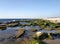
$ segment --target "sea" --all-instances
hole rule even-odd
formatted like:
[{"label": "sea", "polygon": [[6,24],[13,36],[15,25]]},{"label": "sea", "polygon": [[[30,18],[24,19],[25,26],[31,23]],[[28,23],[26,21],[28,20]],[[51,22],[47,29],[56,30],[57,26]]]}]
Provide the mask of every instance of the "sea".
[{"label": "sea", "polygon": [[21,20],[19,19],[0,19],[0,22],[7,22],[15,20]]},{"label": "sea", "polygon": [[0,19],[0,22],[7,22],[15,20],[17,21],[18,20],[33,20],[29,18],[19,18],[15,19],[11,18],[13,19]]}]

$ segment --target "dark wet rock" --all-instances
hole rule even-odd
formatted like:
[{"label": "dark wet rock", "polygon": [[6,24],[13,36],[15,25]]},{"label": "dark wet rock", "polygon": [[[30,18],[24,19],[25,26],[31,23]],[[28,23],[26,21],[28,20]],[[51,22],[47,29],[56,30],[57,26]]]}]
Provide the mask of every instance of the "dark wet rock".
[{"label": "dark wet rock", "polygon": [[16,44],[31,44],[31,41],[32,39],[25,38],[23,39],[24,38],[20,38],[16,40]]},{"label": "dark wet rock", "polygon": [[20,25],[17,23],[9,23],[11,24],[6,24],[7,27],[14,27]]},{"label": "dark wet rock", "polygon": [[4,24],[0,24],[0,30],[5,30],[6,29],[6,25]]},{"label": "dark wet rock", "polygon": [[36,29],[32,28],[28,30],[31,32],[36,32],[38,30]]},{"label": "dark wet rock", "polygon": [[4,26],[0,26],[0,30],[5,30],[7,28]]}]

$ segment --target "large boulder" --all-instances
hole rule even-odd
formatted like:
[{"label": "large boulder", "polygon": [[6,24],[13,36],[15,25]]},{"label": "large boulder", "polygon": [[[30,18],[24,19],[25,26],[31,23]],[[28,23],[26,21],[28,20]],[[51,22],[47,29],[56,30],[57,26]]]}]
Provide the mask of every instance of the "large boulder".
[{"label": "large boulder", "polygon": [[24,34],[25,30],[24,28],[19,28],[21,29],[15,31],[18,31],[16,33],[16,37],[18,37]]},{"label": "large boulder", "polygon": [[34,28],[32,28],[28,30],[31,32],[36,32],[38,30]]},{"label": "large boulder", "polygon": [[40,32],[36,32],[33,36],[35,38],[39,38],[39,36],[40,36],[44,33]]},{"label": "large boulder", "polygon": [[9,29],[1,31],[0,32],[0,39],[4,39],[3,38],[5,39],[10,38],[17,38],[22,35],[23,35],[25,30],[22,28],[20,29],[11,29],[7,30]]},{"label": "large boulder", "polygon": [[33,38],[42,40],[48,37],[48,34],[46,33],[40,32],[36,32],[33,36]]},{"label": "large boulder", "polygon": [[15,44],[15,42],[20,42],[15,40],[19,38],[16,38],[22,35],[23,35],[25,30],[22,28],[16,30],[15,28],[13,31],[13,29],[0,31],[0,44]]}]

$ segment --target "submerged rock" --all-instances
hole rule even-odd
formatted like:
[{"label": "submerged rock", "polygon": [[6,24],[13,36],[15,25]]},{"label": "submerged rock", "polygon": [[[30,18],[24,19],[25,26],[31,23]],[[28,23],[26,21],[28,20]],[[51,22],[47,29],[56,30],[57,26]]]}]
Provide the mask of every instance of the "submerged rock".
[{"label": "submerged rock", "polygon": [[36,32],[38,30],[36,29],[32,28],[28,30],[31,32]]},{"label": "submerged rock", "polygon": [[21,28],[22,29],[17,29],[13,30],[13,29],[0,31],[0,39],[4,39],[2,38],[6,39],[10,38],[8,39],[13,38],[17,38],[23,34],[25,30]]},{"label": "submerged rock", "polygon": [[49,30],[49,31],[54,29],[50,28],[46,28],[43,30]]},{"label": "submerged rock", "polygon": [[25,29],[21,28],[19,29],[9,29],[1,31],[0,32],[0,44],[17,44],[20,40],[19,38],[19,41],[17,41],[18,37],[22,36],[24,33]]},{"label": "submerged rock", "polygon": [[6,25],[4,24],[0,24],[0,30],[5,30],[6,29]]}]

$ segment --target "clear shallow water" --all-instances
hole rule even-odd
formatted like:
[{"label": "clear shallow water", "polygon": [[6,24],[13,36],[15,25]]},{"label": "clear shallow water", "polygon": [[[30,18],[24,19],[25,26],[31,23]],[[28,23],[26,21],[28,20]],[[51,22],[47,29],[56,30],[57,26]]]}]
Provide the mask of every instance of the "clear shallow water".
[{"label": "clear shallow water", "polygon": [[[11,36],[15,36],[16,34],[16,30],[20,29],[22,27],[7,27],[7,29],[2,31],[1,29],[0,32],[0,38],[7,38]],[[39,33],[40,32],[51,33],[56,33],[58,32],[54,30],[50,31],[44,30],[39,30],[40,29],[39,26],[25,26],[24,29],[26,30],[26,34],[31,32],[29,32],[29,29],[33,28],[38,30]],[[2,35],[2,36],[1,37],[1,35]]]},{"label": "clear shallow water", "polygon": [[[7,29],[2,31],[0,30],[0,44],[15,44],[17,40],[17,39],[13,39],[13,37],[16,35],[16,30],[21,28],[21,27],[7,27]],[[29,32],[29,30],[30,28],[36,28],[36,29],[39,29],[38,26],[26,26],[26,27],[24,27],[26,29],[25,34],[23,36],[21,36],[21,38],[25,38],[27,34],[28,36],[32,36],[33,33]],[[53,31],[39,30],[40,32],[50,32],[50,33],[55,33],[56,31],[55,30],[52,30]],[[57,39],[57,36],[53,36],[54,37],[54,39]],[[19,38],[18,38],[19,39]]]}]

